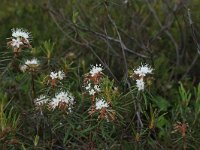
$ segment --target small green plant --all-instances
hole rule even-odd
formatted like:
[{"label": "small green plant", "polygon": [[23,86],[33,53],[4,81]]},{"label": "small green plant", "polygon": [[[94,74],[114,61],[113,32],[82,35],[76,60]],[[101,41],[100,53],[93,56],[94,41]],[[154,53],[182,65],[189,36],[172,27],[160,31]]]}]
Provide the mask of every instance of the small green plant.
[{"label": "small green plant", "polygon": [[17,127],[19,124],[19,116],[18,114],[14,112],[13,107],[10,108],[9,104],[11,103],[9,102],[7,102],[7,98],[6,95],[1,94],[0,109],[0,143],[5,143],[3,144],[4,145],[0,144],[2,148],[5,147],[6,147],[6,143],[18,143],[17,139],[16,141],[15,139],[15,135],[17,128]]}]

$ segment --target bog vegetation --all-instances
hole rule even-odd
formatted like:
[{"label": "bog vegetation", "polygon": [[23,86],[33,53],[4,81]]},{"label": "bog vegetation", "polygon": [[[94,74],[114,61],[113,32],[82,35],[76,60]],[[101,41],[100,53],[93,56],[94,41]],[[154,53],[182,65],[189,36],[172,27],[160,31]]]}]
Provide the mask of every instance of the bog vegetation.
[{"label": "bog vegetation", "polygon": [[199,37],[199,10],[200,4],[199,0],[188,1],[184,0],[101,0],[86,0],[82,1],[76,0],[67,1],[61,0],[38,0],[34,1],[14,0],[2,0],[0,7],[0,90],[0,149],[28,149],[50,149],[54,150],[79,149],[87,150],[102,149],[115,150],[150,149],[154,150],[159,149],[198,149],[200,142],[200,111],[199,56],[200,52]]}]

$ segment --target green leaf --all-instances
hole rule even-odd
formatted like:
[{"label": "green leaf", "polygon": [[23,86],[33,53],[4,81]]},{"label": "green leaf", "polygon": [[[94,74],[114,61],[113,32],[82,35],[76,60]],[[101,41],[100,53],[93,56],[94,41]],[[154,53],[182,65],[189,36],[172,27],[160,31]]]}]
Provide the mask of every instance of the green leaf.
[{"label": "green leaf", "polygon": [[167,119],[164,119],[166,118],[162,115],[163,116],[159,116],[157,121],[156,126],[159,128],[161,128],[169,123]]},{"label": "green leaf", "polygon": [[40,136],[36,135],[34,141],[34,146],[37,146],[39,142],[39,137]]},{"label": "green leaf", "polygon": [[156,106],[161,110],[159,111],[167,111],[167,110],[170,105],[170,103],[165,99],[163,97],[157,96],[158,97],[154,97],[152,100]]},{"label": "green leaf", "polygon": [[80,12],[73,12],[72,20],[74,24],[76,24],[79,13]]},{"label": "green leaf", "polygon": [[87,128],[86,129],[81,131],[82,132],[79,132],[83,134],[88,132],[97,127],[95,126],[91,126]]}]

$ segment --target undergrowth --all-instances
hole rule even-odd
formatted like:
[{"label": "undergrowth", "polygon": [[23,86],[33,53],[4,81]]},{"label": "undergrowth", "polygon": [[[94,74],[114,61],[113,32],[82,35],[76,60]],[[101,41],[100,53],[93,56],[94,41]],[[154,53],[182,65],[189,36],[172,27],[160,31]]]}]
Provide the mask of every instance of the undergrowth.
[{"label": "undergrowth", "polygon": [[178,0],[174,1],[146,0],[137,0],[111,1],[103,0],[95,1],[89,0],[82,2],[77,0],[67,1],[35,1],[31,2],[22,0],[10,1],[3,0],[0,9],[9,8],[0,13],[0,21],[2,21],[0,43],[0,149],[86,149],[111,149],[115,150],[120,149],[198,149],[200,142],[199,118],[200,114],[200,99],[199,68],[198,15],[198,7],[200,3],[196,0],[189,2]]}]

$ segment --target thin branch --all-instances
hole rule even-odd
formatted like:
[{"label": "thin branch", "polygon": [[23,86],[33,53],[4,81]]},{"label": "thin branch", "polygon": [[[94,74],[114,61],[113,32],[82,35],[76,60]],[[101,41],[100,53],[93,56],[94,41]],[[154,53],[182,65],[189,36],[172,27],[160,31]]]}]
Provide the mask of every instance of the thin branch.
[{"label": "thin branch", "polygon": [[[178,45],[171,33],[167,30],[164,30],[164,31],[171,40],[174,45],[176,52],[176,65],[179,65],[180,61],[180,57]],[[159,18],[156,13],[154,9],[151,5],[149,1],[150,0],[146,0],[147,6],[148,4],[149,9],[152,13],[157,22],[161,29],[163,29],[163,26],[160,20],[159,19]]]},{"label": "thin branch", "polygon": [[[117,33],[120,43],[123,57],[125,69],[125,82],[128,86],[129,90],[131,91],[131,84],[130,83],[128,79],[128,68],[126,56],[125,51],[125,46],[123,42],[120,34],[117,27],[115,22],[110,15],[108,9],[107,5],[105,3],[105,7],[108,13],[107,12],[108,17],[115,29]],[[138,132],[140,131],[140,127],[143,128],[143,124],[141,119],[139,107],[140,107],[140,104],[138,100],[136,102],[136,106],[134,103],[135,112],[136,110],[137,122],[137,128]],[[132,94],[132,98],[134,98],[134,94],[133,96],[132,92],[130,93]],[[135,116],[134,117],[135,119]]]}]

